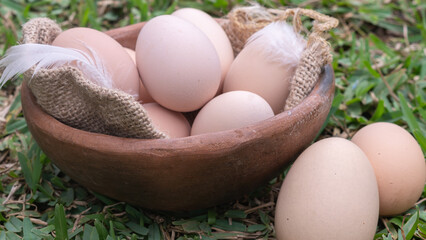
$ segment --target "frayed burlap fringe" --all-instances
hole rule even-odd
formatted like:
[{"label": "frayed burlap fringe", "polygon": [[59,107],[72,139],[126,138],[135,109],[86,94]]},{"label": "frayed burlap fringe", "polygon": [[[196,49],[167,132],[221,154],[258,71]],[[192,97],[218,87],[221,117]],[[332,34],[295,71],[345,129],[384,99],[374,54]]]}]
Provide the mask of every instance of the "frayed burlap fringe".
[{"label": "frayed burlap fringe", "polygon": [[[120,91],[101,87],[86,79],[78,69],[70,66],[51,69],[43,69],[33,76],[33,71],[31,70],[24,74],[24,80],[31,90],[40,106],[49,114],[65,124],[82,130],[122,137],[151,139],[158,138],[165,138],[166,135],[155,129],[144,108],[131,96]],[[23,25],[23,43],[28,43],[51,44],[61,30],[57,24],[51,20],[46,18],[35,18]]]},{"label": "frayed burlap fringe", "polygon": [[290,82],[290,92],[283,110],[290,110],[296,106],[308,95],[315,85],[321,73],[322,68],[327,64],[332,62],[331,50],[329,45],[324,36],[326,32],[333,28],[337,27],[338,23],[337,19],[321,14],[313,10],[296,8],[283,10],[273,9],[266,9],[260,6],[257,5],[248,7],[239,7],[235,8],[227,15],[228,21],[223,21],[222,26],[227,34],[232,44],[236,56],[243,48],[247,40],[251,35],[274,21],[286,21],[291,15],[293,18],[293,26],[296,32],[300,32],[302,28],[301,16],[303,15],[314,19],[312,31],[308,36],[308,41],[307,46],[303,53],[299,64],[296,69],[295,73]]}]

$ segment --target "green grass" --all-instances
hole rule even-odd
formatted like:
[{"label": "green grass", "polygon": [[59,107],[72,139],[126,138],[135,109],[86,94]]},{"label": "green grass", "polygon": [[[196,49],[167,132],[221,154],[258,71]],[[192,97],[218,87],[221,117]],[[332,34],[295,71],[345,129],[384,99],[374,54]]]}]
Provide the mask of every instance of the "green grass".
[{"label": "green grass", "polygon": [[[8,84],[0,92],[0,110],[10,108],[0,116],[2,136],[0,140],[0,239],[81,239],[201,239],[220,239],[255,238],[274,239],[273,219],[274,204],[284,173],[256,192],[238,201],[191,213],[190,217],[181,217],[142,209],[90,192],[73,181],[59,170],[40,150],[28,130],[20,108],[19,80]],[[266,7],[299,6],[314,9],[340,19],[340,26],[330,33],[330,42],[334,49],[333,66],[336,78],[336,91],[331,115],[327,124],[319,137],[338,136],[349,138],[359,129],[367,124],[380,121],[393,122],[405,128],[415,136],[422,148],[426,153],[426,51],[426,2],[421,0],[375,1],[371,0],[357,1],[311,1],[307,4],[300,0],[260,1]],[[148,1],[144,0],[120,1],[105,6],[106,1],[80,1],[72,0],[62,1],[0,0],[0,55],[21,38],[20,26],[30,18],[42,16],[53,18],[65,28],[84,26],[105,30],[146,20],[155,16],[172,12],[177,7],[198,7],[214,16],[223,16],[234,6],[246,1],[211,0],[207,1]],[[426,239],[426,189],[416,207],[399,216],[379,219],[375,239]]]}]

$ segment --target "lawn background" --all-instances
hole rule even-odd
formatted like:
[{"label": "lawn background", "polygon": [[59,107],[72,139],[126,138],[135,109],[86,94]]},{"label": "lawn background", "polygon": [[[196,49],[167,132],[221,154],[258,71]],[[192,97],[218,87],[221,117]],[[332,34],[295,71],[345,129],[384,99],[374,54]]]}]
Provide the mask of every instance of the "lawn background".
[{"label": "lawn background", "polygon": [[[22,78],[5,85],[0,92],[0,129],[2,133],[0,144],[0,239],[200,239],[275,239],[273,223],[276,197],[286,171],[267,185],[253,193],[238,200],[209,209],[197,211],[181,216],[145,210],[87,191],[61,172],[40,150],[29,133],[22,113],[19,90]],[[339,136],[350,139],[357,130],[367,124],[380,121],[393,122],[405,128],[414,135],[426,153],[426,90],[426,2],[420,0],[350,1],[319,1],[281,0],[277,1],[256,1],[261,5],[272,8],[287,7],[301,7],[313,9],[337,18],[340,22],[339,27],[331,32],[329,40],[333,49],[333,66],[336,78],[336,91],[329,119],[319,137]],[[158,15],[170,13],[180,7],[192,7],[201,9],[216,17],[223,17],[236,5],[248,5],[246,1],[217,0],[201,1],[148,1],[144,0],[122,1],[115,0],[87,1],[68,0],[62,1],[0,0],[0,56],[21,38],[21,25],[29,19],[36,17],[48,17],[56,20],[63,29],[79,26],[91,27],[102,31],[147,20]],[[426,239],[425,191],[416,206],[400,216],[379,219],[375,239]],[[309,222],[304,226],[309,229]]]}]

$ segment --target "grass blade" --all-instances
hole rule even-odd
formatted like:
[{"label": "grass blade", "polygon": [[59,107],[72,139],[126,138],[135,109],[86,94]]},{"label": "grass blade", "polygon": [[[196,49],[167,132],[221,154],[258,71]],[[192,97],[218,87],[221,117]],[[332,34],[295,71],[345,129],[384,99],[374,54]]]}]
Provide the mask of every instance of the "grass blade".
[{"label": "grass blade", "polygon": [[65,215],[65,212],[63,206],[60,204],[56,204],[55,209],[55,216],[54,223],[55,227],[56,237],[55,239],[61,240],[65,240],[68,239],[67,226]]},{"label": "grass blade", "polygon": [[114,240],[116,240],[117,239],[115,234],[113,221],[110,220],[109,225],[110,223],[109,233],[109,237],[110,237]]},{"label": "grass blade", "polygon": [[162,236],[160,229],[158,225],[158,224],[155,223],[149,226],[149,230],[148,239],[156,240],[160,240],[162,239],[161,235]]},{"label": "grass blade", "polygon": [[208,224],[211,225],[215,224],[216,222],[217,213],[215,209],[209,209],[208,212]]},{"label": "grass blade", "polygon": [[382,116],[385,111],[384,102],[382,99],[380,99],[377,106],[375,111],[373,115],[370,120],[370,121],[374,122],[378,120]]},{"label": "grass blade", "polygon": [[402,230],[404,231],[405,237],[406,240],[411,240],[413,237],[419,223],[419,209],[417,206],[417,210],[415,213],[407,222],[403,227]]},{"label": "grass blade", "polygon": [[339,93],[334,97],[331,108],[326,119],[323,124],[320,130],[317,134],[318,135],[314,138],[313,142],[315,142],[321,134],[327,125],[328,125],[330,117],[333,116],[338,109],[340,105],[343,101],[344,99],[344,95],[340,93]]},{"label": "grass blade", "polygon": [[409,107],[407,102],[405,98],[402,94],[403,93],[398,93],[399,98],[403,115],[405,120],[407,123],[411,131],[414,135],[424,152],[426,151],[426,139],[425,135],[420,128],[419,124],[416,119],[416,118]]},{"label": "grass blade", "polygon": [[94,223],[97,231],[97,232],[99,236],[99,238],[103,240],[107,238],[108,234],[108,232],[104,225],[97,219],[96,218]]},{"label": "grass blade", "polygon": [[390,57],[395,57],[396,55],[397,54],[380,39],[375,35],[371,33],[370,32],[369,37],[370,41],[379,49],[384,52],[384,53]]},{"label": "grass blade", "polygon": [[240,210],[227,210],[229,211],[225,212],[225,216],[231,218],[239,218],[243,219],[247,217],[247,215],[244,211]]}]

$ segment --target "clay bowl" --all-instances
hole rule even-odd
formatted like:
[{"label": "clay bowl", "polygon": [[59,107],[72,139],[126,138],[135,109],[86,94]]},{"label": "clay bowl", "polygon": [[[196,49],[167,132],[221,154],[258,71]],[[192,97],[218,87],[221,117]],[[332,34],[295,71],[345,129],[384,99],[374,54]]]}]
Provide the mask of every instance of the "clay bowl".
[{"label": "clay bowl", "polygon": [[[334,74],[331,66],[326,66],[315,88],[303,102],[292,110],[281,113],[271,118],[244,128],[176,139],[158,139],[152,140],[123,138],[83,131],[63,124],[44,112],[37,104],[35,99],[27,86],[23,84],[21,97],[24,114],[30,131],[44,153],[65,173],[86,188],[118,200],[153,210],[174,211],[185,211],[206,208],[235,199],[249,193],[278,175],[304,149],[312,142],[325,120],[331,106],[334,90]],[[107,32],[121,43],[124,47],[134,48],[137,34],[143,25],[143,23]]]}]

